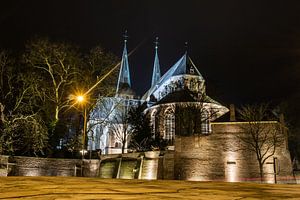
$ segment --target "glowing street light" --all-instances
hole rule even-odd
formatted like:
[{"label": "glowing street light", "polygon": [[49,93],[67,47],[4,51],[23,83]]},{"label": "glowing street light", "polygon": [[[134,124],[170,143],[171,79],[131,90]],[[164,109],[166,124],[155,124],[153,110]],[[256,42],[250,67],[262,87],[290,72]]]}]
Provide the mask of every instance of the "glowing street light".
[{"label": "glowing street light", "polygon": [[85,99],[83,95],[79,95],[76,97],[77,101],[77,102],[82,103],[83,103],[83,102]]},{"label": "glowing street light", "polygon": [[81,175],[83,174],[83,163],[85,152],[86,152],[85,147],[85,139],[86,135],[87,121],[87,114],[86,107],[85,102],[86,104],[86,99],[83,95],[80,95],[76,96],[76,99],[79,104],[83,104],[82,105],[84,108],[84,123],[82,139],[82,150],[80,151],[82,155],[82,160]]}]

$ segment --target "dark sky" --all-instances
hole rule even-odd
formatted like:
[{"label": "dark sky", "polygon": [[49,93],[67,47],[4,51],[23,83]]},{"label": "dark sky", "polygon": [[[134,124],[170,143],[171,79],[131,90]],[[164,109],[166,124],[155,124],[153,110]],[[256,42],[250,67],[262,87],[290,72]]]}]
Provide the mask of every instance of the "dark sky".
[{"label": "dark sky", "polygon": [[141,95],[149,88],[154,54],[153,42],[156,35],[160,38],[159,56],[163,73],[181,57],[185,50],[183,42],[188,41],[189,45],[189,54],[192,59],[206,80],[209,94],[216,99],[227,104],[232,103],[245,103],[263,101],[274,101],[283,100],[300,92],[300,1],[284,0],[263,1],[259,0],[240,1],[220,0],[171,1],[163,0],[158,1],[100,0],[95,1],[81,0],[66,1],[44,0],[35,1],[29,0],[9,0],[0,2],[0,48],[7,48],[13,50],[21,50],[25,42],[34,36],[47,36],[51,39],[70,42],[78,45],[85,51],[99,44],[121,57],[122,49],[122,34],[126,28],[129,36],[128,51],[132,50],[141,41],[146,40],[139,50],[129,58],[133,88]]}]

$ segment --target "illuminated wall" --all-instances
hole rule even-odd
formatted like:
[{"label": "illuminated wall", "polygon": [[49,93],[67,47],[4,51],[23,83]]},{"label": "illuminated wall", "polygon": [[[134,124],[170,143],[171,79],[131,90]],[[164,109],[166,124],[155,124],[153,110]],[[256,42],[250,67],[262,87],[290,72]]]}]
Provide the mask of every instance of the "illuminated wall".
[{"label": "illuminated wall", "polygon": [[[260,182],[259,169],[255,154],[235,147],[239,147],[240,141],[236,138],[235,134],[241,133],[240,122],[225,122],[221,123],[212,123],[212,132],[206,136],[201,134],[185,136],[175,135],[174,151],[129,153],[121,155],[114,154],[110,155],[102,155],[101,160],[85,160],[85,165],[84,176],[99,176],[103,178],[152,179],[172,179],[202,181],[223,181],[232,182],[253,181]],[[25,176],[74,176],[74,169],[75,165],[80,165],[81,160],[63,159],[54,159],[23,157],[15,157],[16,167],[14,170],[14,175]],[[275,178],[274,171],[274,159],[275,157],[276,178],[278,183],[294,182],[290,154],[288,150],[286,133],[278,122],[262,122],[266,128],[271,124],[276,125],[281,127],[280,132],[284,136],[285,140],[280,147],[276,149],[275,155],[269,158],[264,165],[264,174],[265,182],[270,183],[274,183]]]},{"label": "illuminated wall", "polygon": [[[208,135],[195,135],[183,137],[176,135],[175,152],[175,171],[174,175],[176,179],[206,181],[215,180],[232,182],[243,181],[260,181],[260,178],[258,164],[254,153],[245,150],[234,148],[240,146],[240,141],[233,135],[241,132],[239,123],[226,122],[228,123],[212,123],[212,133]],[[292,167],[289,152],[286,145],[288,143],[284,142],[281,147],[277,149],[275,155],[266,161],[264,168],[264,174],[265,182],[270,183],[274,183],[274,171],[273,158],[276,157],[276,164],[278,174],[276,176],[278,182],[283,181],[290,180],[292,176]],[[283,131],[282,134],[286,134]]]},{"label": "illuminated wall", "polygon": [[[46,158],[28,157],[16,156],[9,162],[13,162],[15,164],[10,174],[8,175],[17,176],[71,176],[80,175],[80,167],[74,168],[81,165],[81,159],[66,159]],[[83,176],[90,177],[97,176],[98,172],[99,160],[84,160],[85,167]]]}]

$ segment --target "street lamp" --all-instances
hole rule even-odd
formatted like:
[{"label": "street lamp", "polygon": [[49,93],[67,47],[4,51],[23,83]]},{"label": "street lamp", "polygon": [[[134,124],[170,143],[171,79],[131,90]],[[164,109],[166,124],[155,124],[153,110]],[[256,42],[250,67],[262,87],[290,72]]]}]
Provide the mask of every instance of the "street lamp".
[{"label": "street lamp", "polygon": [[84,108],[84,124],[83,128],[82,143],[82,148],[81,152],[82,156],[82,160],[81,175],[83,174],[83,164],[84,156],[86,152],[85,147],[85,142],[87,121],[87,114],[86,107],[85,103],[86,105],[86,100],[85,96],[81,95],[80,95],[76,96],[76,98],[77,102],[83,106]]},{"label": "street lamp", "polygon": [[84,108],[84,117],[83,115],[84,119],[83,133],[82,140],[82,159],[84,158],[85,146],[86,129],[87,123],[87,114],[86,107],[85,102],[86,104],[86,98],[82,95],[78,95],[76,98],[78,103],[80,103]]},{"label": "street lamp", "polygon": [[76,97],[78,102],[81,103],[83,103],[85,99],[83,95],[80,95]]}]

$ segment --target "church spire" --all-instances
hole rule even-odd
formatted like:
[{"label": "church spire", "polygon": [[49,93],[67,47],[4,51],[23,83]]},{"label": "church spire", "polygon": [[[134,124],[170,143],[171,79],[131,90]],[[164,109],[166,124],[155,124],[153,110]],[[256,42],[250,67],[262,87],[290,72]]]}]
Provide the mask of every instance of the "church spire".
[{"label": "church spire", "polygon": [[188,52],[188,42],[186,40],[185,45],[185,53],[187,56]]},{"label": "church spire", "polygon": [[154,61],[153,70],[152,78],[151,87],[153,87],[159,80],[161,76],[160,72],[160,68],[158,54],[158,37],[156,37],[155,46],[155,57]]},{"label": "church spire", "polygon": [[185,62],[184,60],[185,64],[185,73],[188,73],[189,69],[189,63],[188,48],[188,43],[187,40],[184,44],[185,49],[185,53],[184,58],[185,56]]},{"label": "church spire", "polygon": [[127,30],[126,30],[123,36],[124,38],[124,46],[123,53],[122,57],[120,70],[119,75],[117,86],[116,94],[118,94],[120,89],[125,86],[130,87],[131,87],[130,74],[128,61],[127,46],[126,47],[128,37],[127,34]]}]

